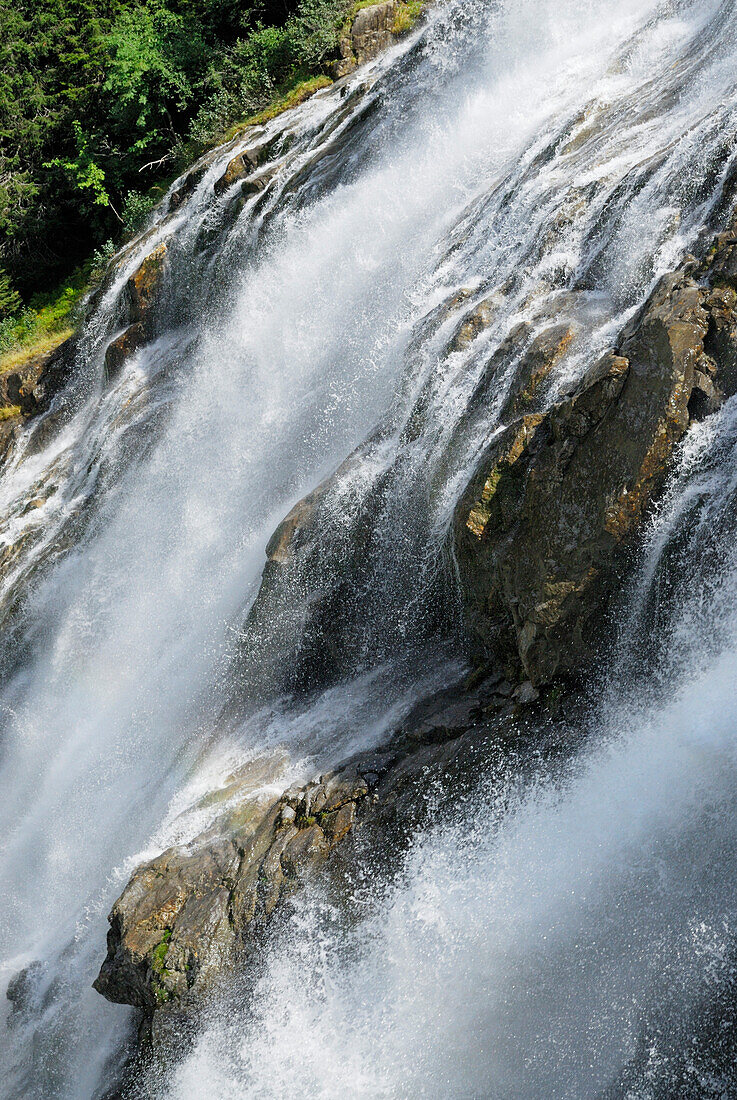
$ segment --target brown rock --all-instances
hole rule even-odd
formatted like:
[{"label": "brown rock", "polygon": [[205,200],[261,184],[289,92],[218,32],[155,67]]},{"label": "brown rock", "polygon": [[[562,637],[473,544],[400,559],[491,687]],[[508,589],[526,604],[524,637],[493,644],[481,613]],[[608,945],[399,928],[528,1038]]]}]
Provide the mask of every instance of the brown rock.
[{"label": "brown rock", "polygon": [[146,342],[146,332],[142,323],[138,322],[131,325],[120,335],[109,344],[105,354],[105,367],[107,378],[112,379],[119,373],[124,362],[128,358]]},{"label": "brown rock", "polygon": [[126,288],[126,294],[131,322],[142,324],[148,333],[151,329],[153,320],[152,314],[160,296],[166,272],[167,260],[167,246],[163,241],[145,258],[137,270],[129,279]]},{"label": "brown rock", "polygon": [[352,51],[356,59],[357,64],[361,65],[376,57],[393,43],[392,27],[397,6],[396,0],[386,0],[386,2],[361,9],[357,14],[352,25],[350,34]]},{"label": "brown rock", "polygon": [[[719,363],[719,382],[724,395],[728,397],[737,393],[737,292],[730,286],[717,286],[708,296],[706,304],[710,319],[709,328],[705,342],[705,348],[712,360]],[[707,368],[704,373],[711,373]]]},{"label": "brown rock", "polygon": [[361,65],[373,59],[395,42],[393,30],[398,5],[397,0],[386,0],[386,2],[375,4],[361,9],[356,15],[348,33],[342,37],[339,45],[340,57],[331,67],[332,76],[336,79],[344,77]]},{"label": "brown rock", "polygon": [[706,294],[691,278],[678,274],[664,277],[637,320],[622,334],[621,355],[609,355],[593,366],[575,393],[546,413],[522,417],[492,443],[456,512],[455,545],[475,657],[519,669],[534,686],[549,682],[556,674],[580,672],[593,657],[607,604],[624,561],[624,551],[663,482],[674,447],[689,426],[692,394],[719,400],[710,377],[700,369],[710,318],[704,306]]},{"label": "brown rock", "polygon": [[250,147],[237,154],[229,163],[224,174],[214,184],[215,195],[221,196],[240,180],[244,180],[252,174],[265,160],[271,147],[271,143],[265,143]]},{"label": "brown rock", "polygon": [[477,337],[481,333],[489,327],[492,322],[499,302],[494,298],[487,298],[478,303],[461,321],[447,347],[446,354],[450,354],[466,349]]},{"label": "brown rock", "polygon": [[[366,782],[353,766],[346,766],[266,806],[249,805],[249,812],[238,815],[249,823],[222,836],[204,835],[187,848],[173,848],[137,870],[109,916],[108,954],[94,985],[108,1000],[130,1004],[151,1012],[165,1004],[180,1009],[202,995],[214,975],[220,972],[235,952],[243,950],[255,928],[267,921],[283,897],[300,883],[353,828],[356,804],[368,794]],[[320,818],[326,831],[313,815],[323,806]]]}]

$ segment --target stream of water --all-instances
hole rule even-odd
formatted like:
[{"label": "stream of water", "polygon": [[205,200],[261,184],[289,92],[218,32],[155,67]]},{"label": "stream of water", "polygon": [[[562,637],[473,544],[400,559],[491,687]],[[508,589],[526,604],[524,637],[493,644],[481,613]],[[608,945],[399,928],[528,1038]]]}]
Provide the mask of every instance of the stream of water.
[{"label": "stream of water", "polygon": [[[187,201],[171,215],[164,206],[118,266],[87,320],[74,382],[55,433],[29,432],[0,480],[0,544],[10,552],[0,583],[0,790],[0,990],[29,965],[25,1003],[0,1021],[0,1093],[10,1098],[99,1098],[115,1079],[132,1015],[90,989],[105,951],[106,915],[137,862],[194,835],[210,820],[208,797],[248,764],[274,793],[356,748],[379,742],[418,698],[456,678],[463,645],[451,602],[440,617],[429,606],[449,577],[443,552],[454,504],[497,423],[514,358],[479,414],[473,397],[491,354],[522,321],[534,332],[564,317],[578,336],[549,383],[549,401],[611,343],[661,273],[674,267],[715,212],[737,145],[737,12],[728,0],[448,0],[407,43],[265,129],[281,166],[272,186],[240,207],[212,190],[238,146],[220,151]],[[399,880],[386,884],[359,923],[328,919],[318,891],[303,902],[296,936],[273,947],[250,1011],[233,1012],[246,995],[236,986],[177,1072],[150,1087],[178,1100],[235,1096],[589,1098],[621,1083],[632,1097],[692,1095],[669,1084],[688,1062],[693,1096],[737,1095],[698,1053],[696,1007],[729,984],[735,908],[735,700],[737,589],[733,511],[737,413],[731,403],[689,436],[667,497],[649,530],[639,577],[623,602],[624,642],[611,670],[594,684],[587,747],[560,775],[490,782],[456,823],[416,840]],[[309,699],[241,692],[239,722],[219,723],[248,605],[256,594],[268,538],[283,515],[371,436],[338,485],[335,522],[349,546],[365,500],[381,485],[382,500],[355,607],[349,611],[340,679]],[[108,383],[102,363],[126,280],[157,243],[166,241],[170,265],[155,337]],[[464,310],[495,294],[494,322],[478,340],[449,355],[444,351]],[[446,306],[463,289],[461,312]]]}]

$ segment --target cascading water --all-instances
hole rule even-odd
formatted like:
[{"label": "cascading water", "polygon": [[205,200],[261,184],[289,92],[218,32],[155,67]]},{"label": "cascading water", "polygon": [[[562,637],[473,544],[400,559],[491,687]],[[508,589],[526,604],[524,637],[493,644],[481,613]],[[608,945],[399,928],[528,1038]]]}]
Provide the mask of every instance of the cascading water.
[{"label": "cascading water", "polygon": [[[453,507],[496,423],[516,366],[512,355],[480,415],[477,393],[490,355],[522,321],[535,330],[568,317],[579,335],[549,384],[549,401],[610,344],[660,273],[676,264],[717,209],[737,134],[737,17],[730,3],[579,0],[468,0],[439,6],[414,41],[265,129],[278,170],[273,184],[239,209],[212,189],[237,147],[220,152],[182,207],[158,219],[121,261],[86,325],[73,388],[53,434],[32,433],[0,480],[1,539],[11,549],[0,592],[8,623],[3,640],[0,946],[4,982],[30,965],[3,1043],[2,1088],[7,1097],[100,1096],[116,1075],[126,1014],[90,989],[103,952],[106,911],[139,860],[200,831],[213,814],[211,798],[237,769],[252,767],[254,788],[278,790],[360,746],[376,743],[415,700],[457,675],[460,651],[451,612],[432,614],[433,592],[448,585],[441,554]],[[732,744],[735,563],[730,560],[734,413],[730,404],[689,438],[680,471],[652,528],[638,587],[622,605],[625,643],[613,673],[602,675],[588,749],[556,775],[495,782],[456,823],[416,843],[399,883],[388,884],[364,922],[325,924],[319,894],[302,903],[303,937],[273,946],[247,1014],[214,1013],[192,1054],[156,1088],[175,1096],[280,1095],[297,1087],[318,1096],[593,1096],[623,1080],[633,1096],[668,1095],[668,1074],[689,1073],[696,1095],[730,1095],[695,1055],[684,1070],[690,1012],[730,977],[733,913]],[[333,486],[324,555],[327,580],[340,570],[369,499],[376,501],[351,600],[337,622],[343,678],[308,700],[250,694],[242,678],[239,720],[220,721],[247,606],[256,592],[266,541],[283,514],[371,436]],[[102,363],[126,279],[162,239],[171,263],[154,338],[107,384]],[[481,339],[445,355],[458,315],[436,310],[464,290],[468,305],[496,293],[495,317]],[[659,649],[649,663],[630,656],[655,622]],[[267,658],[290,668],[295,654],[286,646]]]}]

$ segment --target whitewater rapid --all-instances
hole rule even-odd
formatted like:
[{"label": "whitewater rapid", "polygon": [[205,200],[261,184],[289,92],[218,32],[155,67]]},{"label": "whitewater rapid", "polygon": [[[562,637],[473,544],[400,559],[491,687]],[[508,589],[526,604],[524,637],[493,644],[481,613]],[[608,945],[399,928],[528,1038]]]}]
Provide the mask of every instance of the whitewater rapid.
[{"label": "whitewater rapid", "polygon": [[[249,763],[263,788],[276,792],[356,748],[380,741],[418,697],[455,678],[463,660],[459,633],[417,613],[431,587],[455,500],[495,425],[507,376],[483,420],[468,415],[470,399],[492,351],[522,319],[536,326],[570,314],[582,336],[552,382],[551,399],[609,345],[660,273],[677,264],[715,208],[737,134],[737,16],[726,2],[454,0],[432,11],[427,26],[347,86],[318,94],[291,121],[296,144],[265,204],[253,199],[234,221],[211,190],[234,151],[224,150],[174,217],[160,212],[110,282],[86,327],[71,414],[49,441],[18,455],[0,481],[0,539],[18,551],[0,586],[9,625],[1,646],[0,962],[3,986],[30,963],[26,1005],[12,1016],[6,1003],[0,1089],[10,1097],[93,1098],[115,1080],[131,1015],[90,989],[104,952],[106,914],[137,862],[198,833],[213,816],[209,797]],[[609,1086],[636,1053],[661,978],[678,1013],[699,994],[710,959],[727,968],[732,911],[734,572],[729,539],[731,405],[696,438],[649,537],[640,579],[621,615],[632,627],[616,667],[601,676],[586,749],[561,774],[499,778],[453,826],[416,841],[399,882],[386,883],[353,929],[316,894],[296,913],[298,935],[274,946],[255,995],[236,986],[223,1012],[215,1012],[190,1057],[150,1089],[175,1097],[278,1096],[296,1089],[317,1096],[589,1097]],[[291,505],[337,467],[379,422],[382,440],[347,477],[345,525],[356,522],[361,498],[383,477],[390,486],[361,619],[349,625],[362,636],[341,683],[311,699],[244,699],[240,724],[218,722],[247,607],[256,592],[268,537]],[[102,361],[126,278],[160,240],[167,240],[172,269],[160,335],[106,385]],[[452,324],[425,333],[422,320],[461,288],[475,296],[498,290],[500,307],[488,332],[463,353],[442,357]],[[685,560],[693,580],[670,593],[656,565],[694,494],[727,519],[699,525]],[[318,159],[336,123],[347,136],[336,156]],[[660,648],[649,664],[631,659],[644,639]],[[421,398],[422,428],[409,439],[405,430]]]}]

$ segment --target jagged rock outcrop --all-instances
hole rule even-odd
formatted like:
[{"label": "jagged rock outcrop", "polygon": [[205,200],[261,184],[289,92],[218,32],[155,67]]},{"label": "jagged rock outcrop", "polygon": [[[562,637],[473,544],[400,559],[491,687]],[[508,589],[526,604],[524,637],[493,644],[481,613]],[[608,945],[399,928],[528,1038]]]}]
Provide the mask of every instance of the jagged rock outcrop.
[{"label": "jagged rock outcrop", "polygon": [[53,399],[67,383],[73,369],[77,342],[70,336],[50,351],[37,355],[31,355],[17,366],[0,375],[0,461],[4,461],[9,455],[18,431],[29,420],[46,411]]},{"label": "jagged rock outcrop", "polygon": [[445,769],[483,735],[508,736],[510,715],[518,721],[538,697],[529,684],[517,689],[496,675],[471,693],[453,687],[417,707],[386,747],[355,756],[332,771],[263,805],[244,794],[242,805],[230,816],[231,828],[223,834],[211,831],[186,848],[173,848],[138,869],[110,914],[107,956],[94,987],[108,999],[138,1007],[149,1014],[161,1009],[170,1014],[179,1014],[199,1005],[216,979],[257,947],[257,938],[279,906],[358,827],[378,827],[386,831],[391,824],[406,830],[413,815],[423,811],[423,796],[439,769]]},{"label": "jagged rock outcrop", "polygon": [[333,76],[337,79],[347,75],[359,65],[373,59],[393,42],[392,30],[397,4],[396,0],[387,0],[385,2],[365,7],[358,12],[352,22],[349,31],[341,39],[339,47],[341,59],[333,64]]},{"label": "jagged rock outcrop", "polygon": [[111,341],[105,353],[105,365],[107,377],[112,379],[119,372],[126,359],[152,338],[157,307],[160,302],[168,266],[168,250],[165,242],[161,242],[145,258],[127,282],[124,297],[127,326],[124,331]]},{"label": "jagged rock outcrop", "polygon": [[215,182],[214,187],[215,194],[219,196],[224,195],[237,181],[244,181],[255,173],[269,158],[274,142],[268,142],[256,143],[240,151],[229,163],[223,175]]},{"label": "jagged rock outcrop", "polygon": [[625,566],[632,539],[665,480],[674,449],[693,420],[709,414],[736,389],[734,348],[737,331],[732,265],[734,238],[732,232],[721,235],[706,262],[688,261],[680,272],[663,277],[638,317],[624,330],[617,350],[593,365],[574,392],[545,413],[521,416],[491,443],[456,510],[454,543],[475,660],[505,666],[509,672],[541,685],[562,674],[578,674],[589,664],[596,652],[608,603]]},{"label": "jagged rock outcrop", "polygon": [[362,7],[355,15],[347,32],[342,37],[339,45],[340,59],[332,64],[332,75],[337,79],[344,77],[361,65],[376,58],[379,54],[392,45],[410,29],[416,16],[409,6],[400,0],[386,0],[383,2]]},{"label": "jagged rock outcrop", "polygon": [[[482,415],[487,394],[512,364],[516,375],[504,393],[500,417],[506,426],[487,449],[457,507],[452,538],[475,655],[486,679],[482,687],[429,701],[408,718],[384,747],[351,758],[338,768],[271,801],[256,802],[245,787],[237,812],[187,847],[171,849],[138,870],[111,912],[107,956],[94,986],[109,999],[174,1018],[200,1004],[222,974],[257,951],[260,935],[284,901],[321,865],[343,860],[360,830],[376,830],[382,859],[390,851],[389,828],[414,826],[428,784],[440,773],[456,777],[490,737],[510,749],[531,714],[538,734],[546,719],[540,690],[558,676],[579,674],[591,662],[602,636],[607,606],[627,567],[637,532],[663,485],[676,447],[692,421],[713,413],[737,388],[737,226],[720,236],[702,262],[691,259],[661,281],[610,352],[593,362],[576,388],[546,410],[541,397],[552,370],[580,336],[575,324],[560,320],[536,330],[520,325],[490,358],[471,403],[473,415]],[[341,571],[325,569],[319,533],[340,502],[331,501],[340,471],[293,507],[269,543],[263,583],[248,620],[249,638],[276,624],[266,642],[282,654],[279,635],[297,637],[308,662],[334,664],[329,631],[324,630],[344,595],[329,579]],[[464,351],[492,325],[497,301],[489,294],[471,306],[472,292],[463,290],[430,323],[445,323],[460,306],[469,308],[439,343],[448,356]],[[155,283],[130,303],[132,323],[145,325],[145,306],[157,292]],[[370,439],[347,462],[359,463]],[[364,552],[361,544],[350,544],[356,558]],[[364,538],[372,525],[362,521]]]},{"label": "jagged rock outcrop", "polygon": [[353,826],[357,802],[368,795],[368,786],[356,768],[345,767],[264,807],[253,805],[246,814],[248,822],[229,836],[201,839],[188,850],[173,849],[138,870],[110,914],[109,953],[94,986],[109,999],[151,1010],[172,1000],[182,1004],[196,998],[239,948],[247,950],[249,935],[269,917],[279,901],[311,867],[319,863]]}]

